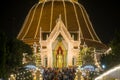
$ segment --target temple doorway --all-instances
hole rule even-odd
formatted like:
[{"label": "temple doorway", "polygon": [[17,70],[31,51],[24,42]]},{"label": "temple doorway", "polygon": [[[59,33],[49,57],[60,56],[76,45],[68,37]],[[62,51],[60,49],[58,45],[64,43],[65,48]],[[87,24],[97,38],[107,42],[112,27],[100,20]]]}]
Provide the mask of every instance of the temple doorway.
[{"label": "temple doorway", "polygon": [[53,67],[62,68],[62,67],[66,67],[67,63],[67,48],[66,50],[65,46],[67,43],[62,44],[64,43],[62,42],[65,42],[63,38],[60,36],[59,36],[53,44],[54,47],[53,52]]}]

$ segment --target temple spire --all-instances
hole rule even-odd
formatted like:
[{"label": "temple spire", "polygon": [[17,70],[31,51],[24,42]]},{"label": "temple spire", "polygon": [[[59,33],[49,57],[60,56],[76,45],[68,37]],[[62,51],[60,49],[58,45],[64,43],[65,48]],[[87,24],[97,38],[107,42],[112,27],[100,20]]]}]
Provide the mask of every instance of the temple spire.
[{"label": "temple spire", "polygon": [[59,14],[59,20],[61,20],[61,14]]}]

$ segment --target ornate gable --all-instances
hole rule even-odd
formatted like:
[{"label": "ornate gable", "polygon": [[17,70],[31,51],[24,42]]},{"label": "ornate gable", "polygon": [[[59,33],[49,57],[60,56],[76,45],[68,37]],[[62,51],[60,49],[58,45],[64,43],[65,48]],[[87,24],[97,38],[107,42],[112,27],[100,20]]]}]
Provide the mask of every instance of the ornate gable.
[{"label": "ornate gable", "polygon": [[60,35],[66,40],[64,41],[68,41],[73,40],[69,32],[65,26],[62,20],[61,19],[61,15],[59,15],[59,17],[56,21],[56,25],[52,32],[51,33],[48,39],[48,41],[51,40],[52,42],[55,41],[56,38]]}]

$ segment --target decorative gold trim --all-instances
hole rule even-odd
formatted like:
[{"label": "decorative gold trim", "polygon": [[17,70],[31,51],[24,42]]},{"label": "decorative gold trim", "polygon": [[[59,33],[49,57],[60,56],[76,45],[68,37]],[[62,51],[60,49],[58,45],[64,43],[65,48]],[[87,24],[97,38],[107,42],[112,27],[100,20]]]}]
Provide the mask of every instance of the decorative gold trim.
[{"label": "decorative gold trim", "polygon": [[[101,41],[97,35],[94,29],[92,28],[94,27],[91,27],[95,35],[99,42],[101,42]],[[92,24],[90,20],[88,20],[91,26],[92,26]],[[87,18],[89,18],[87,14],[86,13]],[[85,9],[84,11],[86,12]],[[84,7],[83,6],[83,8],[84,8]]]},{"label": "decorative gold trim", "polygon": [[66,1],[62,0],[63,2],[64,9],[65,21],[66,29],[68,27],[67,24],[67,20],[66,9],[65,2]]},{"label": "decorative gold trim", "polygon": [[24,39],[24,38],[27,34],[30,28],[30,26],[33,20],[36,10],[36,9],[39,4],[39,2],[36,7],[35,5],[35,8],[33,12],[32,18],[29,25],[28,26],[28,27],[22,39]]},{"label": "decorative gold trim", "polygon": [[[89,31],[91,36],[93,40],[97,40],[94,38],[96,37],[98,41],[100,41],[101,42],[99,38],[94,30],[90,20],[85,9],[82,5],[77,2],[74,3],[78,4],[82,12],[83,16],[84,19],[87,26],[88,30]],[[90,23],[90,26],[92,30],[95,35],[95,37],[93,35],[91,31],[88,26],[88,24],[86,20],[85,15],[86,15],[87,18],[89,23]],[[83,12],[83,10],[84,10],[84,11]],[[84,13],[85,13],[86,14],[84,14]]]},{"label": "decorative gold trim", "polygon": [[[87,28],[93,40],[95,40],[94,36],[92,34],[89,28],[90,26],[89,27],[85,17],[86,12],[85,13],[83,12],[84,9],[82,9],[82,7],[80,7],[80,4],[79,7],[80,7],[81,11],[82,12],[83,18],[86,24]],[[89,22],[89,18],[87,18]],[[81,5],[82,6],[82,5]],[[92,26],[91,27],[92,27]]]},{"label": "decorative gold trim", "polygon": [[[17,37],[18,39],[23,31],[24,27],[26,24],[31,13],[31,12],[36,5],[34,5],[30,10],[28,13],[28,15],[27,15],[24,23]],[[23,40],[23,36],[21,39]]]},{"label": "decorative gold trim", "polygon": [[40,27],[39,25],[40,25],[41,18],[43,10],[45,4],[45,0],[42,5],[41,12],[40,11],[40,16],[37,26],[36,32],[34,38],[35,39],[37,35],[38,31]]},{"label": "decorative gold trim", "polygon": [[80,25],[77,13],[76,8],[74,2],[71,2],[73,5],[75,13],[76,19],[78,24],[78,28],[80,28],[81,37],[83,37],[83,35]]},{"label": "decorative gold trim", "polygon": [[53,3],[54,5],[54,0],[52,1],[51,12],[50,23],[50,32],[52,29],[52,23],[53,19],[52,21],[53,17],[53,5],[54,7]]}]

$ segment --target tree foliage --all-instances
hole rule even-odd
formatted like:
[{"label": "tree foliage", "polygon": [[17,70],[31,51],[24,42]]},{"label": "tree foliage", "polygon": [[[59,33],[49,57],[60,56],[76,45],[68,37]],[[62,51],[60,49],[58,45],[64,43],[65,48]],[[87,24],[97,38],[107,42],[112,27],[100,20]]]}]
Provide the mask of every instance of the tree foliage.
[{"label": "tree foliage", "polygon": [[84,47],[81,51],[82,55],[83,64],[94,64],[94,55],[93,57],[94,53],[93,51],[94,49],[90,47],[88,48],[87,46],[85,49]]},{"label": "tree foliage", "polygon": [[4,74],[6,74],[6,68],[5,70],[6,62],[6,56],[7,54],[6,49],[7,39],[5,35],[5,33],[0,33],[0,79],[1,77],[5,77]]},{"label": "tree foliage", "polygon": [[32,55],[32,51],[31,47],[20,40],[19,40],[15,38],[8,39],[6,35],[3,33],[1,33],[0,36],[0,77],[6,78],[7,76],[8,78],[9,73],[14,72],[16,68],[21,66],[22,65],[22,61],[23,53],[28,53],[28,55]]},{"label": "tree foliage", "polygon": [[102,55],[101,61],[103,65],[104,63],[106,65],[108,69],[119,64],[120,64],[120,31],[116,31],[115,34],[114,38],[112,39],[109,45],[110,46],[112,50],[111,53],[104,55],[106,54]]}]

